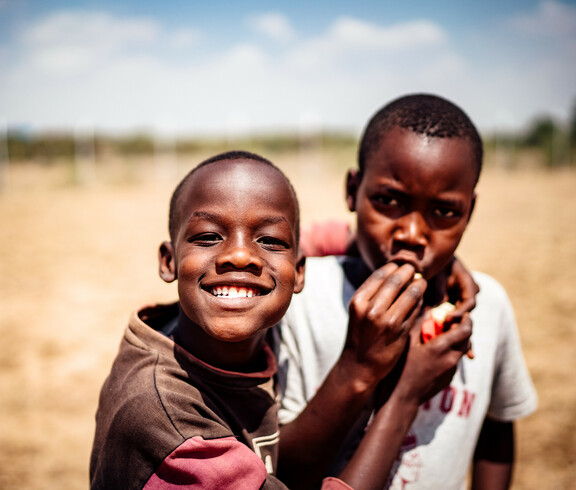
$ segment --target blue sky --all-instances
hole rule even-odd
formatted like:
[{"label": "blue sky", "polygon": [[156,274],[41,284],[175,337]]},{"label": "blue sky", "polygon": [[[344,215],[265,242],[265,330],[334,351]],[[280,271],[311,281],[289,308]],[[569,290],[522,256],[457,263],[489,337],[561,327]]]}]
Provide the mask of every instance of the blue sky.
[{"label": "blue sky", "polygon": [[347,129],[358,132],[378,108],[395,97],[412,92],[434,92],[458,103],[484,131],[525,128],[535,117],[546,113],[565,121],[576,101],[576,4],[573,0],[401,1],[211,1],[78,1],[0,0],[0,125],[37,129],[88,129],[107,131],[145,130],[167,135],[197,133],[299,130],[326,128]]}]

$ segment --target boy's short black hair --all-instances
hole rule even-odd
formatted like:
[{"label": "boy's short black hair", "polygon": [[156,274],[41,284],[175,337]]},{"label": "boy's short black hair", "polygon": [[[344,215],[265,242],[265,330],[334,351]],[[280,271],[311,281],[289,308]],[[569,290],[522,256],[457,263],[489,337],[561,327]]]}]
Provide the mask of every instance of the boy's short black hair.
[{"label": "boy's short black hair", "polygon": [[194,173],[201,168],[211,164],[228,160],[246,160],[259,162],[274,168],[284,179],[288,185],[294,199],[296,210],[295,222],[296,228],[296,244],[299,240],[300,228],[300,212],[298,199],[295,190],[290,181],[282,171],[269,160],[257,154],[251,152],[238,150],[234,150],[215,155],[203,161],[190,171],[180,182],[175,189],[170,200],[169,217],[169,230],[170,238],[173,242],[180,222],[179,205],[179,200],[185,186]]},{"label": "boy's short black hair", "polygon": [[360,173],[364,171],[368,157],[375,150],[387,131],[395,127],[401,127],[426,136],[441,138],[463,138],[468,139],[471,145],[477,170],[476,183],[481,173],[483,154],[483,147],[481,138],[475,126],[465,112],[453,103],[441,97],[430,94],[411,94],[394,100],[383,107],[371,118],[363,133],[359,147],[358,162]]}]

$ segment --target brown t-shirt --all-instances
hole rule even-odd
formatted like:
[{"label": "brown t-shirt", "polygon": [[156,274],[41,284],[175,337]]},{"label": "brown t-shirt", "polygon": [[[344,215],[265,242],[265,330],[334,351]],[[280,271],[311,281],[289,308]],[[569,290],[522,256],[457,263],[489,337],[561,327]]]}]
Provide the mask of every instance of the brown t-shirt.
[{"label": "brown t-shirt", "polygon": [[264,350],[267,366],[264,371],[250,374],[231,372],[215,368],[194,357],[159,331],[179,314],[176,304],[145,307],[132,315],[110,373],[102,388],[96,419],[96,430],[90,466],[91,487],[95,489],[136,488],[169,488],[173,485],[198,485],[205,488],[286,488],[273,475],[277,461],[278,438],[277,405],[273,379],[276,370],[276,362],[271,350],[266,344]]}]

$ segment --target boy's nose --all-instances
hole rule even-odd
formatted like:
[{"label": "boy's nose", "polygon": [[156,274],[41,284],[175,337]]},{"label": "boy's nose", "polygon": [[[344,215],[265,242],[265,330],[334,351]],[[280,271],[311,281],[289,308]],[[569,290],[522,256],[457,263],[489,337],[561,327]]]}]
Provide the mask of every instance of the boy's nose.
[{"label": "boy's nose", "polygon": [[224,249],[217,259],[217,265],[220,267],[230,267],[236,269],[249,269],[258,270],[263,266],[260,257],[254,252],[254,244],[248,243],[245,240],[237,239],[231,241]]},{"label": "boy's nose", "polygon": [[397,225],[393,236],[395,240],[406,244],[413,247],[421,247],[426,246],[428,239],[428,235],[429,231],[427,222],[421,214],[416,212],[412,212],[405,215],[397,221]]}]

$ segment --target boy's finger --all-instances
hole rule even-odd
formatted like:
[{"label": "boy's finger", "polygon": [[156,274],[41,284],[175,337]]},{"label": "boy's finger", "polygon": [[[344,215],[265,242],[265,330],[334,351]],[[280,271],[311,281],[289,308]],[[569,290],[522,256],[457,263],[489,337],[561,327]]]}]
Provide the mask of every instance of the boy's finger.
[{"label": "boy's finger", "polygon": [[393,263],[389,263],[373,272],[357,291],[355,295],[357,300],[368,303],[372,302],[372,308],[376,310],[381,309],[387,310],[407,285],[413,279],[415,270],[412,266],[407,264],[400,266]]},{"label": "boy's finger", "polygon": [[383,283],[392,273],[398,269],[398,265],[393,263],[387,263],[387,264],[373,271],[367,279],[359,286],[354,295],[358,299],[365,301],[369,301],[379,289]]},{"label": "boy's finger", "polygon": [[463,315],[470,312],[475,308],[476,304],[476,297],[475,296],[468,298],[463,298],[455,304],[455,309],[447,315],[447,321],[459,320]]},{"label": "boy's finger", "polygon": [[[453,324],[450,329],[456,329],[460,328],[463,323],[469,326],[471,333],[472,329],[472,321],[469,312],[463,312],[462,317],[459,321]],[[467,346],[465,350],[466,354],[469,359],[474,359],[475,356],[471,346],[471,342],[470,337],[465,344]],[[462,350],[462,348],[458,348],[458,350]]]},{"label": "boy's finger", "polygon": [[471,346],[472,322],[468,314],[465,314],[460,323],[454,325],[447,331],[438,336],[434,340],[445,349],[456,350],[463,352],[469,351]]},{"label": "boy's finger", "polygon": [[410,266],[402,266],[390,276],[388,281],[375,293],[372,299],[372,311],[381,315],[386,315],[388,322],[398,324],[403,324],[403,328],[412,325],[415,318],[419,312],[420,308],[427,285],[427,282],[423,278],[414,279],[413,268]]}]

